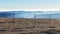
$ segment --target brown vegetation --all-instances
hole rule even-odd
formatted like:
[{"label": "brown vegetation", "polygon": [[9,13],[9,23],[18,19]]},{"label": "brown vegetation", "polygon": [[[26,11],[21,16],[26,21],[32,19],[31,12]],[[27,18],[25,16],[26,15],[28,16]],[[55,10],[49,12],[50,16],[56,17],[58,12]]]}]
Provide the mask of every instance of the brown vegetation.
[{"label": "brown vegetation", "polygon": [[[49,33],[54,34],[55,34],[54,32],[56,32],[58,33],[56,34],[60,34],[59,32],[60,32],[60,23],[60,19],[49,19],[51,20],[47,19],[43,18],[44,19],[40,18],[35,20],[36,19],[29,18],[31,19],[21,18],[15,18],[13,21],[13,18],[0,18],[0,34],[51,34]],[[14,20],[14,24],[13,22]],[[53,30],[51,31],[49,30]],[[53,31],[54,31],[53,33],[52,31]],[[59,30],[59,31],[58,31],[58,30]]]}]

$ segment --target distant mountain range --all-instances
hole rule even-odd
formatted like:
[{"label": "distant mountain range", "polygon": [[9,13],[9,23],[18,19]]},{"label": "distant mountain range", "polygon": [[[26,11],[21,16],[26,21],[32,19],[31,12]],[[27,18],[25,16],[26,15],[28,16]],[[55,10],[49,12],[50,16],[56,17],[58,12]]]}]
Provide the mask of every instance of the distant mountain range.
[{"label": "distant mountain range", "polygon": [[36,18],[49,18],[50,15],[50,18],[56,19],[60,19],[60,11],[49,11],[45,12],[41,11],[9,11],[7,12],[0,12],[0,18],[13,18],[13,14],[14,16],[14,18],[35,18],[36,15]]}]

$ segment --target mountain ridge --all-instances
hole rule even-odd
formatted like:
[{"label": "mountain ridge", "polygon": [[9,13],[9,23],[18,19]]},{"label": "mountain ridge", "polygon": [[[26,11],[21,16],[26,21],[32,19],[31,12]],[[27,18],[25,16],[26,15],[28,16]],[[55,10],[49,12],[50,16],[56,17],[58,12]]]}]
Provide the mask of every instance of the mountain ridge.
[{"label": "mountain ridge", "polygon": [[17,18],[35,18],[35,14],[36,16],[36,18],[49,18],[49,14],[51,18],[58,18],[59,20],[60,16],[60,12],[59,11],[57,12],[53,12],[55,11],[48,12],[36,11],[10,11],[6,12],[0,12],[0,17],[7,18],[12,18],[14,13],[14,17]]}]

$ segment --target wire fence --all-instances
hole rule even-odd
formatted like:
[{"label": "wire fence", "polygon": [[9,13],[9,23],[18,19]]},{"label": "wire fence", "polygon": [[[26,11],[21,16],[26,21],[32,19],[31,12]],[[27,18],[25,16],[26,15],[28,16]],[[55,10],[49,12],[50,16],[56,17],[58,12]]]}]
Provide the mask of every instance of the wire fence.
[{"label": "wire fence", "polygon": [[[14,12],[10,14],[7,13],[6,14],[0,14],[1,17],[4,17],[0,19],[0,34],[18,34],[22,32],[24,33],[24,29],[26,27],[27,24],[28,28],[35,28],[36,25],[35,23],[37,23],[37,19],[41,19],[42,18],[42,19],[48,19],[49,23],[52,19],[56,21],[57,20],[60,19],[60,14],[47,14],[45,15],[45,14],[39,15],[39,18],[37,14],[34,15],[35,18],[30,20],[30,21],[33,21],[32,25],[30,24],[30,26],[28,26],[29,25],[28,23],[30,23],[28,19],[24,20],[24,18],[22,19],[21,18],[17,18],[22,20],[18,20],[15,18],[15,15]],[[5,16],[6,18],[11,18],[9,16],[12,16],[12,20],[10,19],[8,20],[8,19],[5,19]],[[8,21],[8,22],[5,23],[5,21]],[[26,20],[28,23],[25,23]],[[20,22],[18,23],[18,21]],[[13,24],[11,25],[11,23]],[[22,22],[23,24],[21,24]],[[8,26],[8,24],[10,25]],[[40,17],[40,16],[42,16]],[[9,20],[11,20],[9,21]],[[52,23],[53,24],[53,22]],[[34,25],[32,26],[32,25]],[[20,27],[20,26],[22,26]],[[4,19],[3,19],[4,18]],[[4,21],[5,20],[5,21]],[[21,21],[21,22],[20,21]],[[23,23],[24,22],[24,23]],[[2,24],[1,23],[2,23]],[[3,23],[4,23],[4,24]],[[18,24],[17,23],[18,23]],[[20,24],[20,25],[19,24]],[[24,25],[24,26],[23,26]],[[22,27],[22,28],[21,28]]]}]

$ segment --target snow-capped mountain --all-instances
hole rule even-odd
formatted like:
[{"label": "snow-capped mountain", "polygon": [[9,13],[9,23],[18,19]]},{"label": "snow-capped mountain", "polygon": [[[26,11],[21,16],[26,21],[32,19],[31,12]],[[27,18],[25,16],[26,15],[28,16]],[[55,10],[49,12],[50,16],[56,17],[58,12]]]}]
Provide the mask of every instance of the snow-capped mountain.
[{"label": "snow-capped mountain", "polygon": [[13,14],[14,14],[14,18],[35,18],[36,15],[36,18],[49,18],[49,15],[51,19],[52,18],[58,19],[56,18],[60,19],[60,11],[49,11],[45,12],[41,11],[9,11],[7,12],[0,12],[0,17],[3,18],[1,17],[6,18],[13,18]]}]

